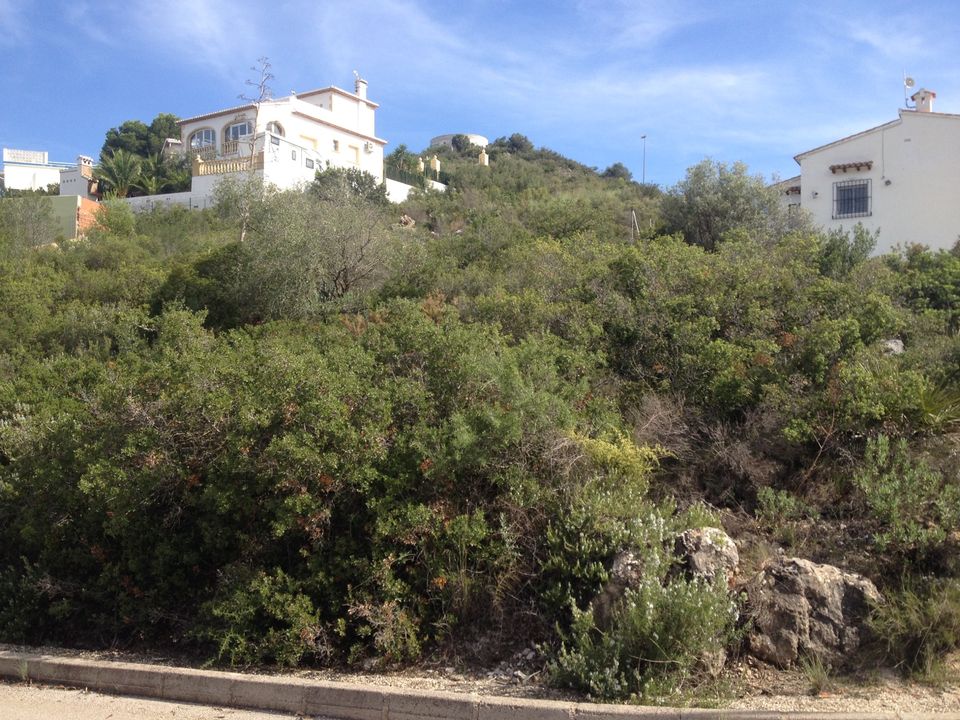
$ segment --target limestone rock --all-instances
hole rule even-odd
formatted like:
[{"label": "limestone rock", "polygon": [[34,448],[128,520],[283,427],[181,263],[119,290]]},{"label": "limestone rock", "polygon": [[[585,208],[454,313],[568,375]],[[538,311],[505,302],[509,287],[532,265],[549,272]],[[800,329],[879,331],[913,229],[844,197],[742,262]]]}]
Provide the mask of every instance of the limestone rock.
[{"label": "limestone rock", "polygon": [[840,665],[859,649],[865,632],[865,624],[871,605],[882,602],[882,598],[873,583],[860,575],[845,572],[835,567],[797,558],[779,558],[766,567],[749,583],[747,591],[753,614],[753,628],[749,637],[749,650],[755,656],[780,667],[788,666],[805,656],[815,656],[828,663]]},{"label": "limestone rock", "polygon": [[627,589],[638,585],[642,578],[643,567],[641,560],[628,550],[623,550],[615,556],[610,569],[610,578],[603,590],[592,602],[594,617],[599,627],[604,628],[608,626],[614,608]]},{"label": "limestone rock", "polygon": [[882,344],[884,353],[888,355],[899,355],[904,353],[905,349],[903,341],[897,338],[890,339],[884,340]]},{"label": "limestone rock", "polygon": [[739,564],[739,554],[735,543],[722,529],[711,527],[703,527],[688,530],[678,536],[674,548],[674,554],[680,559],[680,567],[688,576],[705,578],[709,582],[721,576],[728,584],[735,575]]},{"label": "limestone rock", "polygon": [[727,660],[727,652],[722,648],[711,650],[706,650],[702,652],[699,658],[699,667],[710,677],[716,679],[721,675]]}]

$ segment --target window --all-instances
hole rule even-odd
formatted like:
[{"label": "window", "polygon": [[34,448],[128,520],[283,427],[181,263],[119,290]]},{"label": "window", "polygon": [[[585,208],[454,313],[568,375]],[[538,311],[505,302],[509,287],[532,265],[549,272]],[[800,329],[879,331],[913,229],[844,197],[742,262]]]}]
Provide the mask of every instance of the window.
[{"label": "window", "polygon": [[307,168],[313,169],[315,166],[314,160],[309,158],[305,159],[305,164]]},{"label": "window", "polygon": [[266,130],[271,133],[275,135],[283,137],[285,133],[283,128],[278,122],[272,121],[266,125]]},{"label": "window", "polygon": [[280,145],[280,141],[279,137],[273,136],[270,139],[271,144],[278,146]]},{"label": "window", "polygon": [[209,128],[203,128],[192,133],[189,140],[189,147],[193,150],[199,150],[205,147],[209,147],[215,145],[215,134],[213,129]]},{"label": "window", "polygon": [[226,126],[224,133],[225,139],[235,141],[253,134],[252,123],[248,120],[239,122]]},{"label": "window", "polygon": [[334,139],[333,142],[333,149],[335,152],[339,152],[339,140]]},{"label": "window", "polygon": [[870,179],[836,182],[833,186],[833,215],[834,219],[862,217],[871,215],[871,183]]}]

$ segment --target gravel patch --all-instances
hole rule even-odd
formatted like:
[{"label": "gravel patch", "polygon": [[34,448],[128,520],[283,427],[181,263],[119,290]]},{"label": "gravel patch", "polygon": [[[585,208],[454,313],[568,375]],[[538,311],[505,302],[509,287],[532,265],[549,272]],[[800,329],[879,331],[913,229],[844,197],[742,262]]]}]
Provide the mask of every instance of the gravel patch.
[{"label": "gravel patch", "polygon": [[[831,712],[960,712],[960,655],[950,661],[940,683],[935,685],[907,681],[892,671],[880,671],[856,677],[830,677],[830,688],[818,695],[813,694],[810,681],[800,669],[779,670],[749,658],[731,665],[717,684],[719,689],[705,705],[732,709]],[[543,658],[532,648],[525,648],[494,667],[481,669],[444,665],[433,667],[421,666],[394,672],[319,670],[309,669],[279,670],[275,668],[246,668],[243,672],[262,675],[284,675],[307,679],[358,683],[370,685],[536,699],[583,701],[583,697],[575,693],[546,687],[542,681]],[[146,663],[176,667],[198,667],[197,661],[158,654],[75,650],[51,647],[23,647],[0,644],[0,649],[59,656]]]}]

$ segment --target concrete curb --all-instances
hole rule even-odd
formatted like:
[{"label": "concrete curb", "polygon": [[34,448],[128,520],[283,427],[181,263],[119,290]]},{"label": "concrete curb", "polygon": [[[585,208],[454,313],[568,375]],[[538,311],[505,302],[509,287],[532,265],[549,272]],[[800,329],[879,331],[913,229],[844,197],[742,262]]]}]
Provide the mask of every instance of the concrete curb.
[{"label": "concrete curb", "polygon": [[121,695],[133,695],[173,701],[330,717],[346,720],[782,720],[960,720],[960,713],[850,713],[784,712],[641,707],[507,698],[301,679],[73,658],[0,650],[0,677],[77,687]]}]

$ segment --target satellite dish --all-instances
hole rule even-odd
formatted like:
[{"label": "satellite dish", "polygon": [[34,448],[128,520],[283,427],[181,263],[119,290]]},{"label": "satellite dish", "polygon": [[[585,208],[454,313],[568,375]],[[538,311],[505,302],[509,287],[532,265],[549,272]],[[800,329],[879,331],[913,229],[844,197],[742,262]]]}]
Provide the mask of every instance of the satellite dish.
[{"label": "satellite dish", "polygon": [[904,80],[904,84],[906,88],[912,88],[915,86],[915,82],[914,78],[910,77],[905,77]]}]

